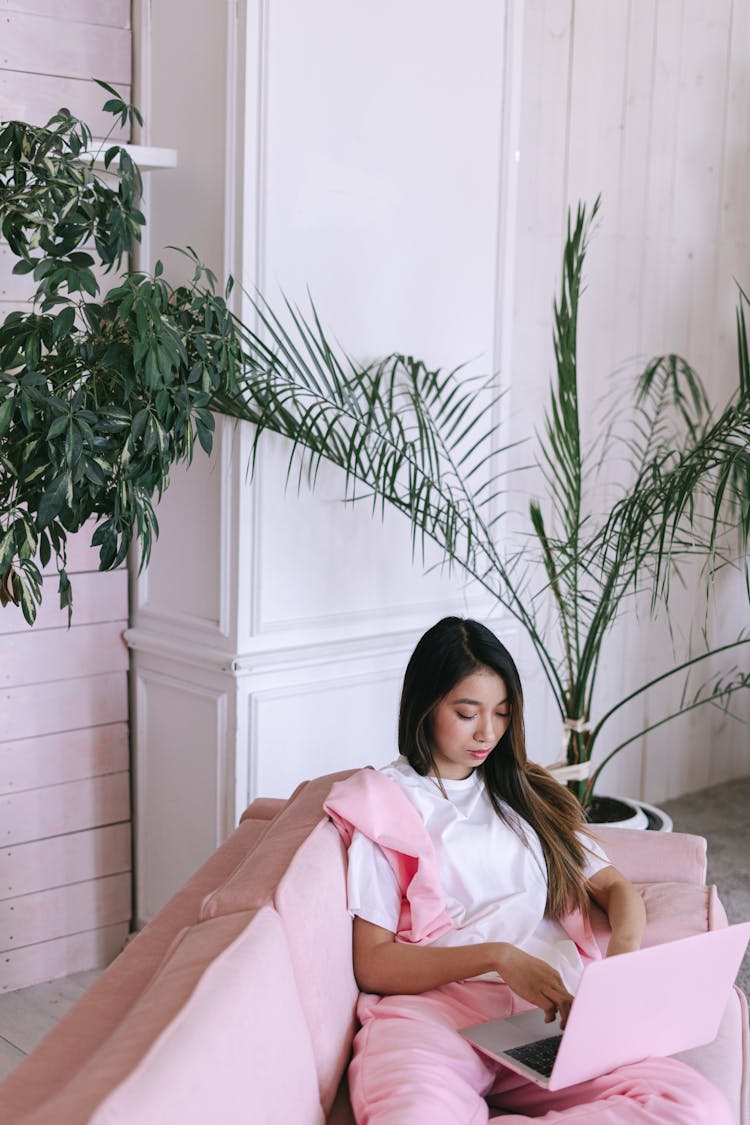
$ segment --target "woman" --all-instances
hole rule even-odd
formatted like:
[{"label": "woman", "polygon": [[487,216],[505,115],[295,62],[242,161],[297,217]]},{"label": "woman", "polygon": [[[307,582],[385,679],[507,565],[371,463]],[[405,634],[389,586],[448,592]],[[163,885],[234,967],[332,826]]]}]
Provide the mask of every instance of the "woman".
[{"label": "woman", "polygon": [[514,1121],[616,1123],[730,1122],[729,1108],[719,1092],[690,1068],[671,1059],[650,1059],[553,1094],[483,1057],[456,1033],[461,1027],[538,1006],[564,1025],[586,958],[600,956],[588,926],[587,909],[591,898],[606,912],[612,932],[606,956],[638,949],[646,922],[642,898],[585,832],[579,804],[545,770],[526,761],[522,690],[515,663],[499,640],[478,622],[450,617],[439,622],[420,639],[406,670],[399,717],[399,759],[379,772],[365,771],[333,790],[326,806],[350,839],[348,889],[354,921],[354,968],[362,994],[357,1012],[361,1023],[348,1078],[357,1125],[472,1125],[488,1121],[487,1097]]}]

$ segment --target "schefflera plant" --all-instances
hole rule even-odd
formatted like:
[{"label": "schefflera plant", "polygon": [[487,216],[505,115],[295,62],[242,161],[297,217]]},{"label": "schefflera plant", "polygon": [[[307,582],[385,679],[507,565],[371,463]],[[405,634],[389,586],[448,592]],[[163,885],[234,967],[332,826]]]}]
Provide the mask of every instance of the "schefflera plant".
[{"label": "schefflera plant", "polygon": [[[136,535],[145,565],[158,528],[154,505],[168,483],[172,464],[191,459],[196,441],[209,453],[213,438],[212,394],[230,381],[241,356],[233,320],[211,274],[190,250],[183,251],[192,259],[192,283],[169,285],[158,262],[152,275],[127,271],[128,258],[145,222],[140,206],[142,177],[125,148],[105,141],[93,152],[90,128],[63,108],[42,128],[14,120],[0,127],[0,228],[16,261],[13,273],[30,275],[35,287],[29,304],[8,314],[0,327],[0,601],[19,603],[27,622],[33,623],[41,596],[41,571],[55,557],[61,606],[72,606],[72,587],[66,571],[66,537],[93,518],[102,570],[120,565]],[[106,83],[100,83],[111,96],[104,107],[123,125],[140,120],[140,114]],[[113,286],[102,294],[105,279]]]}]

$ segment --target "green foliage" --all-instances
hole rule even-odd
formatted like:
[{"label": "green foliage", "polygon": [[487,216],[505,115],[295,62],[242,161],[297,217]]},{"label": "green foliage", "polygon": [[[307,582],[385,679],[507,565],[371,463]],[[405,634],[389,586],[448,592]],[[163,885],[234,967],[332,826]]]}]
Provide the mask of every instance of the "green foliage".
[{"label": "green foliage", "polygon": [[[117,145],[107,148],[103,161],[114,182],[107,182],[95,172],[89,129],[63,109],[43,129],[12,121],[0,128],[0,215],[2,232],[18,260],[14,272],[32,275],[36,287],[30,311],[13,311],[0,326],[0,600],[18,602],[30,624],[41,599],[41,573],[54,555],[59,573],[61,606],[72,607],[72,588],[65,571],[65,537],[93,517],[102,569],[119,566],[136,534],[145,564],[158,529],[153,504],[168,484],[171,464],[191,459],[196,438],[207,453],[213,442],[212,394],[229,385],[239,357],[238,340],[225,300],[215,294],[212,276],[191,253],[194,269],[192,283],[174,288],[168,284],[158,263],[153,277],[127,272],[101,296],[98,270],[120,271],[142,228],[140,175],[129,155]],[[114,96],[105,106],[124,123],[139,115],[109,87]]]}]

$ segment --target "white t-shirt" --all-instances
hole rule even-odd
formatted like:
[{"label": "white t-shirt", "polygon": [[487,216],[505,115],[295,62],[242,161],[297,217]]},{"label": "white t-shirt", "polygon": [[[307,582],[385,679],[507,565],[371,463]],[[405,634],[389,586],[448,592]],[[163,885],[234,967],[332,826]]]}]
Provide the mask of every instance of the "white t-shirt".
[{"label": "white t-shirt", "polygon": [[[442,946],[456,946],[489,941],[506,941],[547,962],[559,971],[569,991],[575,992],[583,967],[578,949],[556,920],[544,918],[547,892],[546,868],[539,839],[531,827],[505,805],[508,817],[522,828],[528,845],[496,814],[478,770],[465,780],[442,782],[449,799],[445,799],[433,778],[419,776],[403,756],[380,771],[400,785],[420,814],[434,846],[447,911],[454,927],[431,944]],[[356,830],[349,850],[348,873],[348,900],[351,913],[395,933],[398,925],[402,897],[394,874],[380,848]],[[580,837],[588,851],[584,871],[587,879],[610,863],[603,851],[586,836]]]}]

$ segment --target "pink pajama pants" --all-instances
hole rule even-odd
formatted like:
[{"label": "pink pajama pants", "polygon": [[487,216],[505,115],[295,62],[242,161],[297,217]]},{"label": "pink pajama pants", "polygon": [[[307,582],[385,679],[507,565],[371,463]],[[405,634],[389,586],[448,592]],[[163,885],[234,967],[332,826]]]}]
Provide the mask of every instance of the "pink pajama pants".
[{"label": "pink pajama pants", "polygon": [[551,1093],[477,1053],[455,1030],[528,1008],[502,982],[474,981],[447,985],[420,995],[381,997],[362,994],[357,1011],[362,1027],[356,1036],[348,1080],[357,1125],[485,1125],[489,1116],[488,1102],[504,1111],[502,1125],[536,1120],[567,1125],[731,1125],[732,1114],[723,1094],[694,1070],[672,1058],[651,1058],[566,1089]]}]

